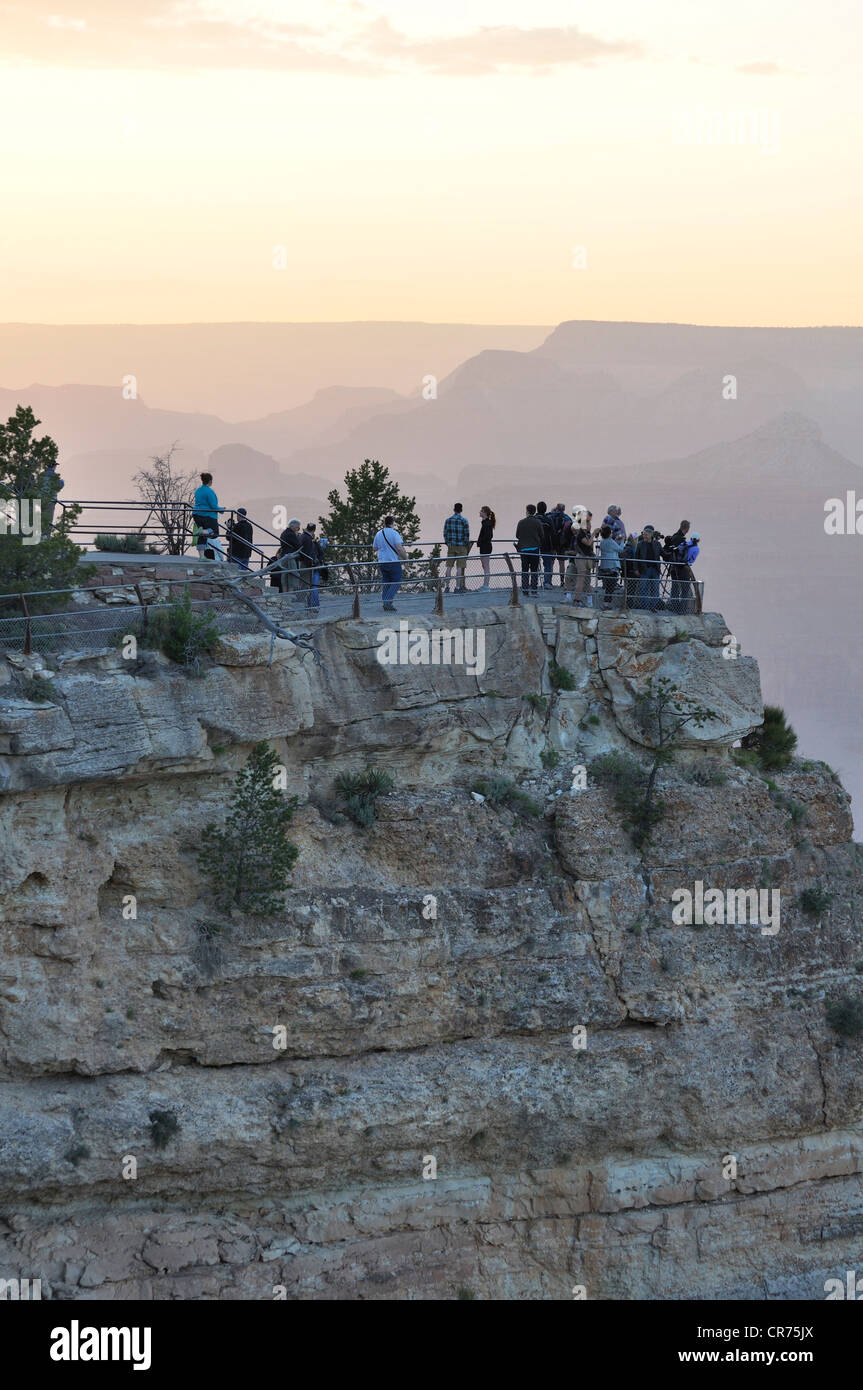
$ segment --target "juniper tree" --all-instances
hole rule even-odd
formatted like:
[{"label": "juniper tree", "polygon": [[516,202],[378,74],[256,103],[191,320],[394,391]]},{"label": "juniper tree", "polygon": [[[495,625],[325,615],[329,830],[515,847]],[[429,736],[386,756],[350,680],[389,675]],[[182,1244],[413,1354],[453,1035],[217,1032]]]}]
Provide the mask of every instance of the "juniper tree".
[{"label": "juniper tree", "polygon": [[[55,518],[58,496],[63,484],[56,471],[58,446],[50,436],[34,437],[39,422],[31,408],[19,405],[4,425],[0,423],[0,510],[7,514],[0,537],[0,595],[45,590],[71,588],[84,581],[90,572],[78,567],[82,550],[71,538],[70,530],[80,515],[80,507],[65,506]],[[41,539],[31,544],[32,537],[21,535],[11,520],[15,508],[26,506],[33,509],[33,521],[39,516]],[[64,601],[49,597],[32,598],[29,604],[31,613],[64,606]]]},{"label": "juniper tree", "polygon": [[344,481],[346,493],[344,501],[337,489],[330,491],[327,499],[331,509],[329,517],[319,517],[322,531],[329,539],[334,548],[346,544],[368,546],[368,552],[346,551],[345,559],[372,559],[371,541],[385,516],[393,515],[396,528],[407,546],[416,541],[419,535],[420,521],[415,509],[416,498],[404,496],[384,465],[377,460],[365,459],[361,466],[346,473]]},{"label": "juniper tree", "polygon": [[290,873],[299,852],[286,836],[286,828],[293,816],[297,802],[276,788],[278,758],[264,740],[254,745],[246,765],[237,775],[230,798],[228,814],[223,826],[210,823],[204,831],[198,858],[199,867],[210,883],[217,906],[225,912],[236,906],[244,912],[260,915],[276,912],[283,906],[282,896],[290,884]]}]

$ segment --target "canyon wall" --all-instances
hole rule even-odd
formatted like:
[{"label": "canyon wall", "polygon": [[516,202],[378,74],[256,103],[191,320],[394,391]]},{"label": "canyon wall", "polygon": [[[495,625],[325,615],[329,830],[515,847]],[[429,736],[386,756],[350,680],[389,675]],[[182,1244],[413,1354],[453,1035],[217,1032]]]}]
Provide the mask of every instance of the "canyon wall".
[{"label": "canyon wall", "polygon": [[[117,650],[4,660],[0,673],[0,1278],[38,1278],[53,1299],[573,1298],[823,1297],[823,1281],[854,1267],[863,1233],[863,1041],[829,1026],[829,1000],[861,993],[861,857],[851,838],[849,799],[828,768],[799,759],[769,782],[729,752],[763,718],[756,661],[729,653],[729,633],[720,616],[605,615],[544,605],[446,615],[483,632],[483,668],[380,663],[378,621],[328,621],[316,636],[322,664],[287,643],[247,633],[225,637],[201,680],[150,651],[126,661]],[[260,738],[275,748],[298,806],[289,834],[300,851],[282,913],[220,918],[196,859],[203,827],[224,817],[235,774]],[[612,791],[591,775],[593,758],[613,750],[644,759],[651,749],[638,703],[653,675],[711,709],[659,776],[666,812],[646,850],[636,850]],[[780,893],[781,926],[674,924],[671,894],[694,884]],[[395,779],[368,829],[342,815],[334,778],[372,764]],[[57,695],[49,704],[26,700],[21,677],[47,672]],[[474,790],[502,776],[537,805]],[[799,894],[817,884],[825,911],[804,911]]]}]

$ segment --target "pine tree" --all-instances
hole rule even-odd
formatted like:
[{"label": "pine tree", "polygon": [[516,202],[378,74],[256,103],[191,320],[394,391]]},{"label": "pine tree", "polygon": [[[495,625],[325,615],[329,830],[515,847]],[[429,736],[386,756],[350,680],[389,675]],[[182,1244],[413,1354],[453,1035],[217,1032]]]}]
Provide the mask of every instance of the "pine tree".
[{"label": "pine tree", "polygon": [[264,740],[254,745],[246,766],[237,774],[225,823],[221,828],[212,823],[204,830],[198,858],[199,867],[211,885],[217,906],[226,913],[233,907],[257,915],[274,913],[283,906],[283,894],[290,885],[290,872],[298,855],[297,849],[286,837],[286,826],[292,820],[297,798],[287,798],[275,785],[279,764],[275,753]]},{"label": "pine tree", "polygon": [[[329,517],[319,517],[322,533],[329,538],[333,551],[329,558],[371,560],[375,556],[370,543],[386,515],[395,517],[395,528],[402,536],[406,547],[418,539],[420,526],[415,497],[403,496],[397,484],[390,476],[388,469],[377,460],[365,459],[361,466],[346,473],[344,481],[346,495],[343,501],[338,489],[331,490],[327,498],[331,511]],[[353,550],[338,553],[338,546],[348,544],[368,548],[361,551]]]},{"label": "pine tree", "polygon": [[763,769],[768,771],[781,770],[789,766],[798,741],[796,733],[788,723],[784,712],[780,707],[765,704],[763,724],[742,739],[742,748],[755,750]]},{"label": "pine tree", "polygon": [[[78,564],[82,550],[71,538],[71,529],[80,515],[80,507],[67,506],[57,512],[57,499],[63,483],[56,471],[58,447],[48,435],[36,440],[34,433],[39,423],[31,408],[19,405],[14,413],[0,429],[0,509],[11,515],[14,507],[25,504],[29,507],[39,504],[41,536],[37,543],[24,543],[31,538],[18,534],[8,522],[0,536],[0,595],[24,593],[40,590],[72,588],[84,581],[88,574]],[[64,601],[49,597],[32,598],[28,605],[31,612],[47,611],[65,606]]]}]

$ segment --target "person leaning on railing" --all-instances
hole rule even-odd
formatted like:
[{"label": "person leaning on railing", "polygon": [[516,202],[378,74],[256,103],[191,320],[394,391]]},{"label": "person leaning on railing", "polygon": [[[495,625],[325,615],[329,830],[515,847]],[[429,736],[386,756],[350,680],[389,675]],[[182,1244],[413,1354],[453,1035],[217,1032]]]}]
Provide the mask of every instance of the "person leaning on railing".
[{"label": "person leaning on railing", "polygon": [[301,547],[301,523],[299,519],[291,519],[279,537],[280,544],[278,554],[279,568],[274,572],[276,579],[276,585],[282,593],[297,593],[300,586],[298,571]]}]

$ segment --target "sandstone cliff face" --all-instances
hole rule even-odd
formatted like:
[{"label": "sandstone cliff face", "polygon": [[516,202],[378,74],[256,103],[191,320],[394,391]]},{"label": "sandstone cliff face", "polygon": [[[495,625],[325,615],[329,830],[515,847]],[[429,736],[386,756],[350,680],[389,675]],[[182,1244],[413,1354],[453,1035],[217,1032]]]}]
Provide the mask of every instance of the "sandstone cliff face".
[{"label": "sandstone cliff face", "polygon": [[[485,671],[379,664],[376,622],[330,622],[319,634],[323,668],[287,644],[251,635],[226,637],[205,680],[189,680],[160,657],[129,664],[113,651],[55,660],[59,704],[35,705],[16,697],[11,667],[0,675],[0,845],[0,1277],[40,1277],[55,1298],[570,1298],[577,1284],[592,1298],[823,1297],[823,1281],[855,1266],[863,1230],[863,1043],[829,1028],[823,1001],[861,979],[861,868],[845,793],[823,765],[797,763],[772,786],[729,758],[728,747],[762,718],[757,663],[728,657],[720,618],[601,617],[544,607],[469,615],[485,634]],[[195,861],[202,826],[222,814],[234,773],[260,737],[275,747],[301,804],[291,834],[301,851],[284,911],[273,918],[234,918],[208,957],[201,936],[214,913]],[[667,677],[714,712],[663,773],[668,813],[645,854],[635,850],[611,795],[595,782],[571,791],[572,771],[608,749],[643,749],[636,700],[650,674]],[[671,894],[699,880],[709,887],[779,890],[782,926],[771,936],[752,925],[674,925]],[[371,762],[390,769],[397,784],[366,831],[334,814],[335,773]],[[501,773],[529,787],[543,814],[530,818],[470,795],[476,778]],[[834,898],[820,918],[800,910],[799,891],[816,880]],[[573,690],[554,692],[551,658],[573,675]],[[708,753],[715,785],[696,783]]]}]

